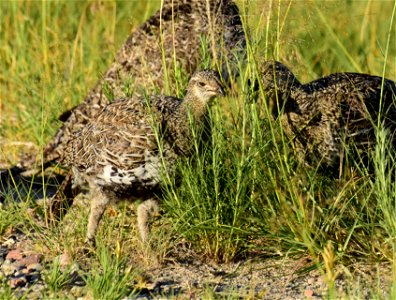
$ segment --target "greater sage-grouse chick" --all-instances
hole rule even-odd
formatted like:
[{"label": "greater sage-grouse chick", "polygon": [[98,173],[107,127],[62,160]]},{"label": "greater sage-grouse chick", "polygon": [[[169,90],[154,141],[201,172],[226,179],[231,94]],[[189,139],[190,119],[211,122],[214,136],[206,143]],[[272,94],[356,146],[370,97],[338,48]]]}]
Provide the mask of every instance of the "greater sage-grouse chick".
[{"label": "greater sage-grouse chick", "polygon": [[129,82],[134,94],[139,93],[143,88],[149,93],[159,88],[162,93],[167,79],[172,87],[175,81],[174,75],[176,67],[188,74],[194,73],[199,63],[201,43],[204,38],[207,42],[207,51],[219,59],[223,70],[223,77],[228,76],[229,72],[237,73],[237,56],[244,58],[246,42],[238,8],[232,0],[164,0],[160,10],[132,33],[118,53],[113,63],[105,73],[103,77],[89,93],[81,104],[61,115],[60,120],[64,122],[62,127],[58,130],[55,136],[47,145],[44,150],[44,163],[60,159],[71,137],[88,123],[103,107],[109,103],[108,94],[112,94],[114,99],[127,96],[125,92],[125,83]]},{"label": "greater sage-grouse chick", "polygon": [[79,132],[74,135],[74,139],[69,141],[65,153],[63,163],[72,167],[74,180],[77,185],[88,184],[90,192],[91,204],[86,241],[93,242],[99,222],[109,201],[116,201],[120,199],[141,199],[145,201],[139,205],[137,213],[139,231],[143,241],[147,240],[150,216],[158,210],[158,203],[155,195],[159,190],[159,186],[161,182],[161,170],[164,160],[166,169],[172,174],[177,157],[188,156],[193,145],[190,123],[192,119],[195,126],[199,126],[205,115],[209,105],[215,97],[223,93],[218,74],[213,71],[202,71],[194,74],[189,82],[186,95],[184,99],[166,96],[153,96],[148,99],[140,96],[119,99],[108,105]]},{"label": "greater sage-grouse chick", "polygon": [[295,148],[303,161],[318,163],[326,167],[331,167],[335,170],[342,170],[341,165],[345,151],[349,150],[366,158],[369,151],[376,143],[375,128],[380,120],[390,134],[394,145],[396,140],[394,135],[396,128],[396,85],[393,81],[372,75],[355,73],[336,73],[302,85],[290,70],[280,62],[274,61],[268,61],[263,64],[261,71],[261,79],[264,91],[271,102],[272,112],[275,117],[280,115],[286,136],[293,141]]}]

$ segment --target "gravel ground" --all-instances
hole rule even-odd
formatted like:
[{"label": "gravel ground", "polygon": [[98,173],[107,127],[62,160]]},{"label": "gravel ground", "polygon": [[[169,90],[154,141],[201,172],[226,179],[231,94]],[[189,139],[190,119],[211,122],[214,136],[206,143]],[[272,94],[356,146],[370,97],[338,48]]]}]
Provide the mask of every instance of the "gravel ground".
[{"label": "gravel ground", "polygon": [[[218,264],[203,261],[189,249],[182,248],[168,258],[160,265],[144,270],[144,283],[136,284],[138,293],[131,299],[166,299],[172,296],[178,299],[204,299],[214,296],[222,298],[229,297],[243,299],[327,299],[332,297],[328,295],[325,277],[317,269],[306,273],[301,270],[313,264],[308,257],[296,259],[277,257],[253,258],[226,264]],[[8,286],[17,297],[29,290],[29,299],[42,299],[44,291],[48,290],[43,279],[43,274],[49,262],[43,254],[29,250],[33,248],[30,238],[19,232],[12,232],[1,239],[0,254],[0,278],[3,288]],[[334,284],[340,297],[348,292],[356,299],[370,299],[370,291],[381,292],[384,299],[388,299],[388,294],[392,281],[391,267],[383,263],[375,265],[356,265],[354,274],[340,270]],[[69,284],[65,289],[65,293],[75,299],[89,299],[83,279],[84,273],[80,268],[76,267]],[[347,290],[351,286],[356,290]]]}]

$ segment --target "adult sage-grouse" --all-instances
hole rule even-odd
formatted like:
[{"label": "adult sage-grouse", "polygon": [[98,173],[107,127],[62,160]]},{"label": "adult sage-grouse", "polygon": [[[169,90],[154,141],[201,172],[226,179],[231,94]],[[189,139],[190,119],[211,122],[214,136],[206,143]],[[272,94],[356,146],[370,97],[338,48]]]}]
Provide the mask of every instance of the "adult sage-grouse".
[{"label": "adult sage-grouse", "polygon": [[344,154],[348,149],[365,157],[376,141],[375,128],[379,120],[390,134],[394,146],[396,141],[394,134],[396,129],[396,85],[393,81],[372,75],[355,73],[336,73],[302,85],[291,71],[282,63],[275,61],[268,61],[263,64],[261,71],[261,78],[263,89],[271,103],[273,116],[280,115],[286,136],[293,141],[295,148],[302,159],[308,162],[314,162],[337,170],[341,165]]},{"label": "adult sage-grouse", "polygon": [[107,95],[112,94],[114,99],[126,96],[124,90],[125,83],[129,81],[135,94],[143,88],[149,93],[158,88],[163,92],[166,78],[172,86],[174,82],[175,69],[179,68],[188,74],[194,73],[198,64],[202,40],[206,40],[209,53],[220,61],[223,77],[228,77],[229,72],[237,73],[237,56],[243,57],[245,52],[245,37],[239,13],[238,7],[230,0],[164,0],[161,9],[131,34],[117,55],[113,63],[98,83],[89,93],[81,104],[63,114],[60,118],[64,123],[44,149],[44,163],[60,159],[71,137],[82,128],[106,105],[110,102]]},{"label": "adult sage-grouse", "polygon": [[218,74],[213,71],[202,71],[194,74],[189,82],[186,95],[184,100],[167,96],[153,96],[146,100],[143,96],[119,99],[106,106],[81,130],[70,139],[65,150],[62,163],[72,167],[74,180],[77,185],[88,184],[90,190],[91,206],[88,225],[87,240],[93,242],[99,222],[108,203],[122,198],[133,199],[139,198],[146,201],[139,205],[137,214],[139,230],[142,240],[146,242],[149,229],[148,224],[151,214],[158,210],[158,204],[155,194],[158,190],[161,179],[161,169],[163,160],[167,169],[171,171],[177,158],[181,156],[188,156],[194,143],[190,123],[192,119],[195,127],[199,127],[213,98],[223,93]]}]

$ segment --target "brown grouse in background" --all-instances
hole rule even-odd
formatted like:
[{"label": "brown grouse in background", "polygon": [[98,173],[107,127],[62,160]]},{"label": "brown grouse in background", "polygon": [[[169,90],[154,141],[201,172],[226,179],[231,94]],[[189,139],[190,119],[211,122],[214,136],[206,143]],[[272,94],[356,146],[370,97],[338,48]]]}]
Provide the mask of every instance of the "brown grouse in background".
[{"label": "brown grouse in background", "polygon": [[194,127],[198,129],[206,114],[208,106],[212,100],[223,92],[217,72],[211,71],[202,71],[194,74],[189,82],[186,96],[182,99],[166,96],[152,96],[147,99],[141,96],[118,99],[104,107],[96,117],[90,120],[84,128],[73,135],[66,145],[61,163],[72,168],[73,173],[74,185],[88,185],[90,191],[91,207],[88,224],[87,241],[93,242],[99,222],[109,201],[117,201],[121,199],[128,199],[133,200],[138,198],[144,200],[139,206],[137,214],[139,231],[143,241],[147,240],[150,216],[159,209],[156,196],[161,182],[161,172],[163,164],[167,171],[172,175],[176,161],[180,156],[188,156],[194,144],[190,123],[194,121]]},{"label": "brown grouse in background", "polygon": [[63,114],[60,118],[64,123],[44,149],[44,163],[62,159],[64,148],[69,142],[73,134],[85,126],[111,99],[106,98],[108,93],[112,94],[114,99],[126,96],[123,88],[128,81],[133,85],[134,94],[144,89],[149,94],[159,88],[163,93],[167,79],[171,87],[175,81],[174,75],[176,67],[187,74],[193,74],[199,64],[202,40],[206,39],[208,51],[214,59],[218,59],[222,70],[222,78],[237,74],[237,56],[243,57],[245,53],[245,37],[238,8],[234,2],[229,0],[164,0],[159,11],[138,28],[134,30],[118,53],[113,63],[105,73],[103,77],[89,93],[81,104]]},{"label": "brown grouse in background", "polygon": [[303,161],[319,164],[326,167],[331,167],[340,172],[345,151],[351,150],[362,157],[367,156],[368,151],[373,148],[376,142],[375,129],[379,121],[387,129],[394,146],[396,139],[395,135],[396,125],[396,85],[393,81],[372,75],[355,73],[336,73],[302,85],[291,71],[282,63],[275,61],[268,61],[263,64],[261,71],[261,80],[263,89],[271,103],[273,116],[280,116],[285,134],[293,143],[298,154]]}]

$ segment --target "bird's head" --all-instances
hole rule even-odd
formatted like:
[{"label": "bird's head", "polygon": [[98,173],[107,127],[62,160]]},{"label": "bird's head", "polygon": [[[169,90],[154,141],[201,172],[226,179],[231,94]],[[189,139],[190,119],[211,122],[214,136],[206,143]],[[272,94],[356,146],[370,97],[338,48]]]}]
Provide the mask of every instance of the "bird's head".
[{"label": "bird's head", "polygon": [[264,91],[269,92],[267,91],[273,92],[277,91],[283,93],[290,90],[294,87],[300,85],[299,81],[298,81],[294,75],[286,66],[279,62],[270,60],[264,63],[261,68],[261,79],[263,86]]},{"label": "bird's head", "polygon": [[191,78],[188,85],[186,99],[187,97],[195,102],[199,102],[201,105],[205,105],[211,102],[215,97],[220,95],[224,95],[224,91],[222,86],[218,72],[210,70],[206,70],[204,71],[199,71],[194,74]]}]

